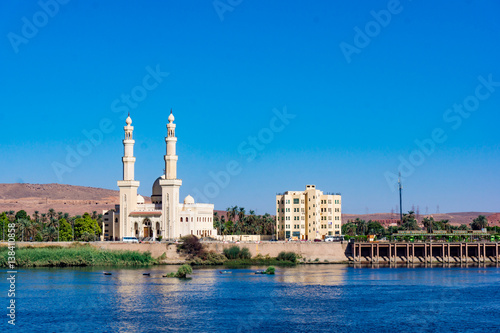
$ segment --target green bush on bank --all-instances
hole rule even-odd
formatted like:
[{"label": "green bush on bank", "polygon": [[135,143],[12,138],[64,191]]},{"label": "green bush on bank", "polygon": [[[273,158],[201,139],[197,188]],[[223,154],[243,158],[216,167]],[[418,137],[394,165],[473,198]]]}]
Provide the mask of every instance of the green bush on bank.
[{"label": "green bush on bank", "polygon": [[288,261],[294,263],[297,261],[297,254],[293,252],[285,252],[283,251],[279,253],[276,259],[279,261]]},{"label": "green bush on bank", "polygon": [[[30,247],[16,248],[15,254],[16,262],[16,267],[58,267],[81,266],[106,266],[110,265],[139,266],[155,264],[156,262],[149,252],[141,253],[134,251],[123,251],[103,250],[95,248],[89,245],[74,245],[70,247],[51,246],[49,247]],[[8,267],[8,248],[3,246],[0,250],[0,267]]]}]

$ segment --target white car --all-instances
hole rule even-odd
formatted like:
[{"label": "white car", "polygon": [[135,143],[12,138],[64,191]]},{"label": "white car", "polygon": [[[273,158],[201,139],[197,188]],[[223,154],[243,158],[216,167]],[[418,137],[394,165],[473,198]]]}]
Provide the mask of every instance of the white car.
[{"label": "white car", "polygon": [[128,243],[139,243],[138,239],[135,237],[124,237],[123,240],[123,242]]},{"label": "white car", "polygon": [[327,242],[332,242],[335,240],[331,237],[327,238],[326,237],[324,241]]}]

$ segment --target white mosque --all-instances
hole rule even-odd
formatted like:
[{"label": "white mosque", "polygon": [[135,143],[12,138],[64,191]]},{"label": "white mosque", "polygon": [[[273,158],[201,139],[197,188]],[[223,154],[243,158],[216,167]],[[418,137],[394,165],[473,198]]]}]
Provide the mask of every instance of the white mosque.
[{"label": "white mosque", "polygon": [[103,217],[103,235],[105,240],[121,241],[125,237],[136,237],[140,239],[156,239],[161,236],[161,238],[171,240],[190,234],[198,237],[217,236],[217,230],[213,228],[213,216],[214,204],[195,203],[194,199],[189,195],[185,198],[183,203],[179,203],[179,190],[183,180],[177,179],[177,165],[178,157],[176,153],[175,119],[171,111],[168,118],[166,143],[165,168],[165,174],[156,179],[152,188],[151,204],[145,204],[144,198],[136,193],[141,182],[134,180],[134,165],[136,159],[133,152],[134,145],[132,120],[129,115],[124,126],[125,136],[123,143],[124,147],[123,166],[123,180],[117,181],[120,193],[120,204],[115,206],[115,210],[106,211]]}]

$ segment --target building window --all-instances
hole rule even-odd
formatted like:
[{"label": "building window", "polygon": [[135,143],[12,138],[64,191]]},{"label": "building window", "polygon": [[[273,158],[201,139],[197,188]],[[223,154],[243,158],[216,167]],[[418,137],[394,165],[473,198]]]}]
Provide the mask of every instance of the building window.
[{"label": "building window", "polygon": [[294,198],[293,201],[294,204],[299,204],[299,199],[298,198]]},{"label": "building window", "polygon": [[180,220],[180,222],[183,222],[183,217],[181,217]]},{"label": "building window", "polygon": [[337,216],[335,216],[335,220],[339,220],[339,217]]}]

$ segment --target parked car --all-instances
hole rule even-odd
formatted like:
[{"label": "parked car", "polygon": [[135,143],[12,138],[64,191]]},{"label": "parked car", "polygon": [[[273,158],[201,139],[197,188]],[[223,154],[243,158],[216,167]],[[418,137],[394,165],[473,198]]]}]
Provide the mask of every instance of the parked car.
[{"label": "parked car", "polygon": [[123,240],[123,242],[130,243],[139,243],[139,240],[135,237],[124,237]]},{"label": "parked car", "polygon": [[314,239],[314,242],[322,242],[322,240],[320,239]]},{"label": "parked car", "polygon": [[333,237],[327,237],[329,238],[325,238],[325,242],[333,242],[334,241]]}]

